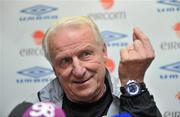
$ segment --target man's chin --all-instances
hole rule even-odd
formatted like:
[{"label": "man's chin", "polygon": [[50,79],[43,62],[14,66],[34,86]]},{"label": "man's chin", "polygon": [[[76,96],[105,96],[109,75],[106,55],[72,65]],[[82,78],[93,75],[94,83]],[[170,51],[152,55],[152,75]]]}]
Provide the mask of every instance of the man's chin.
[{"label": "man's chin", "polygon": [[95,98],[94,94],[96,93],[87,93],[86,91],[86,94],[83,94],[79,95],[79,93],[77,97],[78,101],[78,102],[85,103],[89,102],[88,103],[95,101],[94,100],[94,96]]}]

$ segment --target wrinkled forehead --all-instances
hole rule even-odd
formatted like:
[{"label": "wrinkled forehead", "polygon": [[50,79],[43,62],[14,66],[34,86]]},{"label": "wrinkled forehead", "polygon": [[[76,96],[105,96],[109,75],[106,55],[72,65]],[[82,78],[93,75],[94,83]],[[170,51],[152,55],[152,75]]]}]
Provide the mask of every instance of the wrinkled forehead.
[{"label": "wrinkled forehead", "polygon": [[57,31],[50,35],[49,40],[49,47],[50,45],[53,49],[53,45],[54,47],[55,45],[60,47],[64,47],[70,45],[79,45],[79,47],[82,43],[87,44],[85,43],[90,43],[94,45],[97,45],[98,44],[96,40],[96,37],[93,32],[89,27],[85,25],[86,26],[80,26],[82,27],[76,26],[78,27],[74,26],[66,27],[58,29]]},{"label": "wrinkled forehead", "polygon": [[72,54],[77,53],[86,49],[87,50],[99,50],[101,47],[98,42],[97,42],[95,38],[96,38],[92,30],[87,26],[83,26],[79,27],[73,26],[74,27],[69,26],[71,27],[66,27],[58,29],[58,30],[51,35],[49,42],[49,50],[51,54],[52,59],[53,58],[52,56],[60,55],[65,54]]}]

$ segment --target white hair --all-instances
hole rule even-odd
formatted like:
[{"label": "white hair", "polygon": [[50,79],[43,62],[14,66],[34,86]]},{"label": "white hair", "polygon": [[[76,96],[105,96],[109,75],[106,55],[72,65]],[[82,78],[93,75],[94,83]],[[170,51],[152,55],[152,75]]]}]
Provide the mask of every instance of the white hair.
[{"label": "white hair", "polygon": [[49,44],[50,35],[55,32],[61,27],[63,28],[69,26],[77,26],[86,25],[90,26],[90,27],[95,35],[96,39],[96,41],[100,44],[104,44],[104,42],[102,38],[99,30],[97,26],[89,17],[85,16],[71,16],[69,17],[64,17],[56,21],[47,31],[44,37],[42,46],[44,51],[45,56],[52,65],[52,63],[51,58],[49,52],[49,46],[48,42]]}]

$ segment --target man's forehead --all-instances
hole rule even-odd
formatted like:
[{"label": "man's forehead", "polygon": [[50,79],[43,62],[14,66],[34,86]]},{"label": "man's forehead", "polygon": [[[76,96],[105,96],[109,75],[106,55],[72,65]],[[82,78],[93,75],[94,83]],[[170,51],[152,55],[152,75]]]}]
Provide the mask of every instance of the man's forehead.
[{"label": "man's forehead", "polygon": [[85,44],[81,44],[81,46],[77,46],[75,45],[70,47],[66,46],[58,48],[57,46],[57,48],[53,48],[53,51],[61,52],[72,51],[77,52],[85,50],[94,50],[98,47],[92,44],[88,44],[90,43],[87,44],[83,45]]},{"label": "man's forehead", "polygon": [[71,46],[75,45],[79,46],[82,42],[83,44],[86,43],[96,44],[97,42],[96,36],[92,33],[94,32],[84,29],[82,30],[68,30],[60,31],[53,35],[51,35],[49,42],[51,47],[56,46],[63,46],[61,47],[67,46]]},{"label": "man's forehead", "polygon": [[[68,28],[63,30],[62,32],[62,30],[58,31],[60,32],[51,37],[52,38],[50,44],[50,48],[52,52],[52,49],[55,53],[59,51],[60,52],[66,51],[70,51],[71,49],[71,51],[76,50],[76,51],[80,50],[85,49],[97,48],[97,45],[99,45],[96,39],[96,37],[93,33],[91,29],[90,31],[90,28],[85,27],[83,28],[81,29],[83,30],[78,30],[76,33],[76,30],[72,29],[74,30],[68,30]],[[63,32],[64,31],[66,32]]]},{"label": "man's forehead", "polygon": [[56,56],[57,57],[59,58],[60,56],[60,58],[66,56],[71,56],[80,54],[81,52],[88,51],[96,51],[98,49],[97,46],[91,44],[87,44],[87,45],[78,46],[74,47],[70,47],[58,48],[53,48],[52,51],[53,51],[52,54],[53,52]]},{"label": "man's forehead", "polygon": [[95,39],[96,37],[96,36],[92,29],[88,26],[84,26],[79,28],[73,27],[67,27],[58,29],[54,31],[50,34],[48,38],[49,38],[49,40],[59,39],[65,41],[67,40],[68,42],[69,39],[73,39],[71,41],[75,40],[77,36],[78,37],[81,37],[83,39]]}]

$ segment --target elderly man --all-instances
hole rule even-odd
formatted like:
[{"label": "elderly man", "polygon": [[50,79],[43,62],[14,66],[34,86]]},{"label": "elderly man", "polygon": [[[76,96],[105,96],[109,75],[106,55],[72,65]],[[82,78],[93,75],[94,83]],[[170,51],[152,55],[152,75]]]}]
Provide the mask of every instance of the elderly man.
[{"label": "elderly man", "polygon": [[43,47],[45,55],[51,64],[56,76],[57,77],[41,90],[37,94],[34,98],[31,98],[31,102],[44,101],[50,101],[55,103],[62,107],[65,112],[67,117],[99,117],[106,116],[110,117],[118,113],[124,112],[128,112],[134,117],[162,117],[155,103],[153,97],[149,93],[145,85],[144,80],[144,76],[147,69],[155,56],[154,51],[149,40],[138,28],[134,28],[133,39],[133,43],[120,51],[119,76],[120,81],[121,85],[121,89],[122,95],[119,97],[114,96],[112,93],[112,85],[110,76],[105,64],[107,59],[107,49],[105,44],[96,25],[92,20],[87,17],[83,16],[75,16],[69,17],[62,18],[55,23],[52,27],[50,27],[45,36],[43,43]]}]

